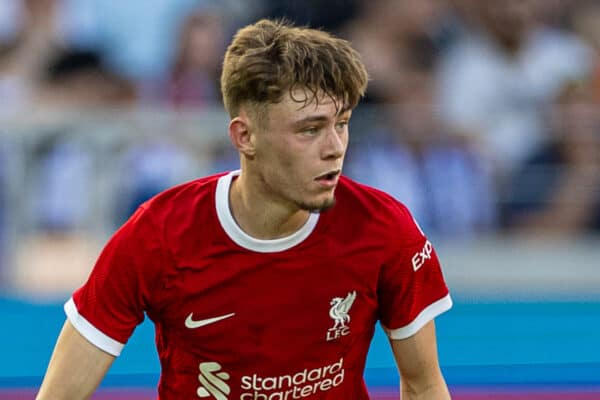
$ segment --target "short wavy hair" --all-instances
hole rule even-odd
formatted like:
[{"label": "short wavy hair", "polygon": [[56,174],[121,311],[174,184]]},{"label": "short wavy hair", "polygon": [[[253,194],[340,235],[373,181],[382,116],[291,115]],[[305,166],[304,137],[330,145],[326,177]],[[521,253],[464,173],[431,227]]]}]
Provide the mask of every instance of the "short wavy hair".
[{"label": "short wavy hair", "polygon": [[[307,105],[314,101],[318,103],[320,95],[330,97],[335,103],[338,110],[354,108],[366,91],[368,75],[357,51],[351,47],[350,43],[321,30],[295,26],[284,20],[272,20],[264,19],[242,28],[235,35],[225,54],[221,79],[221,88],[224,106],[232,118],[238,115],[242,106],[248,106],[255,110],[261,110],[264,106],[280,102],[285,94],[289,93],[292,98]],[[292,93],[297,89],[305,90],[307,95],[301,99],[295,99]]]}]

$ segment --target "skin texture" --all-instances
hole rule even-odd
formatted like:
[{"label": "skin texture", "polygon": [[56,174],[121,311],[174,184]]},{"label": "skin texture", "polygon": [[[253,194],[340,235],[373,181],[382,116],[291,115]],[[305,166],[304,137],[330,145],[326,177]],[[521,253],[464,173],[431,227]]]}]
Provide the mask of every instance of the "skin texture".
[{"label": "skin texture", "polygon": [[391,347],[401,376],[401,399],[406,400],[447,400],[451,398],[439,366],[434,321],[430,321],[414,335],[406,339],[400,340],[391,340]]},{"label": "skin texture", "polygon": [[35,400],[80,400],[87,399],[91,396],[114,361],[115,357],[99,349],[88,341],[72,326],[70,322],[66,321],[60,334],[50,361],[44,380]]},{"label": "skin texture", "polygon": [[[267,124],[259,129],[247,108],[242,108],[240,115],[231,121],[229,131],[233,145],[239,150],[241,158],[241,176],[233,182],[230,198],[232,212],[237,222],[246,233],[261,239],[272,239],[289,235],[302,226],[308,218],[310,211],[325,210],[335,203],[334,191],[342,166],[348,143],[348,122],[351,116],[351,110],[338,110],[336,103],[330,98],[323,96],[316,102],[306,104],[293,100],[306,98],[304,92],[296,91],[293,98],[288,95],[279,103],[268,106]],[[331,172],[337,174],[326,182],[316,178]]]}]

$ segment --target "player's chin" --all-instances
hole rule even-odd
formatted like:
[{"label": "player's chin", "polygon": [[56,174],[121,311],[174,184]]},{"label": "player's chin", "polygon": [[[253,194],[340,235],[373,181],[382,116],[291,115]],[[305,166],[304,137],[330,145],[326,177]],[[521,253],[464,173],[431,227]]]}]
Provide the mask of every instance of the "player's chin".
[{"label": "player's chin", "polygon": [[332,192],[331,194],[323,195],[309,201],[307,200],[299,204],[300,208],[312,212],[321,212],[331,208],[335,205],[335,197]]}]

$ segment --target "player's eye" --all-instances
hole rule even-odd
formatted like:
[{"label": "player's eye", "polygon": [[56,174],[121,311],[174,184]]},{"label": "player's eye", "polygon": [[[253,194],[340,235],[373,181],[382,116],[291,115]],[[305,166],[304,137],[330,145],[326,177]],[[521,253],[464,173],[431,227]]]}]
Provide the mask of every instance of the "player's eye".
[{"label": "player's eye", "polygon": [[336,123],[336,127],[338,130],[342,130],[348,126],[350,121],[344,120]]},{"label": "player's eye", "polygon": [[311,135],[317,134],[319,132],[319,128],[315,126],[309,126],[311,127],[307,127],[303,128],[300,132],[304,134]]}]

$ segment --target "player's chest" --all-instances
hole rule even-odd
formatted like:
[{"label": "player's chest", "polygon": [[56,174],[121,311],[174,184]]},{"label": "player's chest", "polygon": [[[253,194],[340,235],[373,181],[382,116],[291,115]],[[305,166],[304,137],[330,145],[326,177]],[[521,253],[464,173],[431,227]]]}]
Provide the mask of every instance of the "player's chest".
[{"label": "player's chest", "polygon": [[161,310],[160,318],[177,340],[199,350],[230,349],[239,346],[257,355],[264,354],[266,346],[281,355],[297,352],[299,347],[311,348],[319,345],[336,346],[347,346],[359,337],[365,335],[369,336],[376,320],[377,300],[377,270],[368,258],[303,257],[302,263],[293,257],[276,256],[258,257],[239,256],[235,257],[197,259],[194,264],[179,267],[178,272],[169,283],[169,303]]}]

